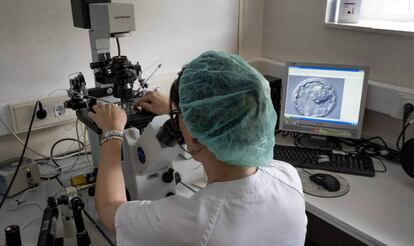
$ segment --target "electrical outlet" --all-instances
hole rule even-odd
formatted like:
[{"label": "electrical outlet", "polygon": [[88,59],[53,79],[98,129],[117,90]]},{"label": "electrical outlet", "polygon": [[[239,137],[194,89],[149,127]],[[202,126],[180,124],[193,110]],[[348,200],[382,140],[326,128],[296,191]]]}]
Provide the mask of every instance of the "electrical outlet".
[{"label": "electrical outlet", "polygon": [[[400,93],[402,92],[398,93],[400,97],[399,99],[399,103],[396,104],[397,108],[395,109],[393,114],[391,114],[391,116],[396,118],[401,119],[403,118],[404,106],[407,103],[412,103],[414,106],[414,94],[412,94]],[[411,113],[411,114],[408,119],[409,120],[414,119],[414,113]]]},{"label": "electrical outlet", "polygon": [[339,22],[354,23],[358,22],[360,13],[361,4],[361,0],[341,0],[340,3],[338,20]]},{"label": "electrical outlet", "polygon": [[54,113],[55,117],[61,117],[65,115],[66,111],[66,109],[63,104],[57,104],[59,105],[55,105],[54,108]]},{"label": "electrical outlet", "polygon": [[[44,119],[40,120],[35,117],[32,128],[33,130],[46,128],[48,127],[66,124],[72,122],[76,120],[76,113],[71,110],[66,110],[64,107],[62,108],[64,101],[68,100],[69,98],[65,96],[60,97],[52,97],[40,100],[43,104],[43,108],[48,112],[47,117]],[[36,101],[31,101],[17,104],[9,105],[9,111],[13,129],[16,133],[20,133],[25,132],[28,130],[32,115],[34,107]]]}]

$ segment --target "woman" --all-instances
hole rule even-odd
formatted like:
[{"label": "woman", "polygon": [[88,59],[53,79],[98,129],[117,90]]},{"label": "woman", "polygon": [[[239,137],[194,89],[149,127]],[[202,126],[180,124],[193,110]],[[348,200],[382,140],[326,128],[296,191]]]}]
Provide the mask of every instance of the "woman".
[{"label": "woman", "polygon": [[[303,245],[306,232],[305,204],[300,180],[295,169],[287,163],[273,161],[274,131],[276,116],[270,97],[270,91],[268,83],[258,72],[238,56],[219,52],[209,51],[201,55],[186,66],[171,87],[170,104],[165,96],[157,92],[150,92],[139,100],[137,105],[158,114],[170,114],[178,124],[192,157],[202,163],[208,178],[208,185],[190,198],[172,196],[155,201],[126,201],[125,190],[121,164],[121,138],[117,136],[103,140],[96,190],[96,208],[101,221],[109,230],[116,231],[118,245]],[[126,115],[121,109],[113,105],[96,105],[90,116],[104,132],[117,132],[123,130],[126,122]]]}]

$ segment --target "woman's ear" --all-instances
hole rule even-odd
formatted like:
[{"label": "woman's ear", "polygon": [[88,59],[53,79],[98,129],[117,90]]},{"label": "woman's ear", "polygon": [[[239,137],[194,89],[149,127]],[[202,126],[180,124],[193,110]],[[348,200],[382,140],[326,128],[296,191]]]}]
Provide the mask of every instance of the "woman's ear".
[{"label": "woman's ear", "polygon": [[192,143],[196,146],[205,146],[201,144],[198,140],[199,139],[193,138],[192,139]]},{"label": "woman's ear", "polygon": [[186,144],[187,146],[188,151],[191,155],[195,155],[199,153],[201,150],[205,148],[205,145],[198,141],[198,139],[192,137],[188,129],[182,119],[180,117],[180,128]]}]

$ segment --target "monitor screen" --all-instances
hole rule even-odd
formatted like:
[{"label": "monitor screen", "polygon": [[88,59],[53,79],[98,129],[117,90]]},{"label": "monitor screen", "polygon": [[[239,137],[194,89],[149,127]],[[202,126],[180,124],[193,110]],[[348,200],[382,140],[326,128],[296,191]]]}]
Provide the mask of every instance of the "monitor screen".
[{"label": "monitor screen", "polygon": [[319,135],[352,138],[360,138],[361,136],[363,119],[365,107],[365,99],[367,88],[367,81],[368,71],[367,67],[354,66],[300,63],[289,63],[287,66],[287,76],[283,84],[282,109],[280,117],[280,130],[285,130]]}]

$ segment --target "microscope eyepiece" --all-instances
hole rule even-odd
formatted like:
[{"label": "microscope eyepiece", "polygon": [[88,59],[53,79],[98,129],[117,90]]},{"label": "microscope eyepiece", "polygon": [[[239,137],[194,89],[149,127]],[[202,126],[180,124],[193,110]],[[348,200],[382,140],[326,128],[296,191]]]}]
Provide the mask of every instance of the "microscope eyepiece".
[{"label": "microscope eyepiece", "polygon": [[172,123],[171,119],[168,119],[163,125],[160,129],[156,136],[159,141],[167,146],[174,147],[178,142],[180,145],[183,138],[181,131],[177,131],[172,125]]}]

